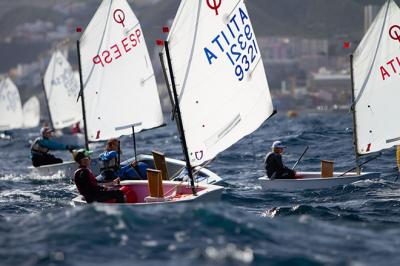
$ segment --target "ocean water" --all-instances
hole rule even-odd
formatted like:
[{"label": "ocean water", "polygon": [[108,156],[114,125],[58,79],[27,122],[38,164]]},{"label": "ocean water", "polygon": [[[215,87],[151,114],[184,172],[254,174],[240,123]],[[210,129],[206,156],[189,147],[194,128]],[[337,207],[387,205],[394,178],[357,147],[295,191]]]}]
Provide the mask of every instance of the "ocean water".
[{"label": "ocean water", "polygon": [[[394,182],[397,175],[394,149],[385,151],[382,156],[366,165],[364,171],[382,171],[381,179],[363,181],[330,189],[295,192],[263,192],[257,180],[263,173],[263,159],[273,141],[279,139],[288,145],[284,159],[287,165],[293,165],[306,145],[311,146],[297,170],[319,171],[321,159],[335,160],[335,170],[342,171],[354,167],[351,115],[347,113],[308,113],[296,118],[288,118],[283,115],[275,116],[252,135],[247,137],[218,156],[209,167],[223,178],[224,193],[220,202],[204,204],[188,204],[146,207],[91,205],[73,208],[70,203],[77,191],[69,179],[59,175],[49,176],[34,176],[26,168],[30,165],[28,140],[34,138],[38,129],[14,132],[14,141],[0,141],[0,265],[116,265],[355,265],[400,265],[400,182]],[[163,151],[170,157],[183,158],[174,125],[170,122],[169,126],[137,135],[139,153],[147,153],[152,149]],[[122,144],[125,158],[134,154],[131,137],[122,137]],[[102,151],[102,143],[91,147],[97,152]],[[68,153],[57,153],[67,159],[71,158]]]}]

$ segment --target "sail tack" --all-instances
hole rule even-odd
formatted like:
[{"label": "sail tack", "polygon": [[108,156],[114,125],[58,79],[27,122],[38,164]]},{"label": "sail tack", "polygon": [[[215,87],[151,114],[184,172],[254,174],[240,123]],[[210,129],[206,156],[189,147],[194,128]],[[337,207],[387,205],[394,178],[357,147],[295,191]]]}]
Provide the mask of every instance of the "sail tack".
[{"label": "sail tack", "polygon": [[79,92],[79,84],[70,64],[60,51],[54,52],[50,61],[44,77],[44,87],[46,92],[47,100],[53,126],[56,129],[61,129],[72,125],[82,120],[81,104],[77,100]]},{"label": "sail tack", "polygon": [[355,52],[353,63],[354,89],[355,101],[353,105],[355,109],[356,128],[357,138],[357,152],[360,154],[366,154],[379,151],[400,144],[399,102],[400,98],[400,10],[394,1],[390,0],[383,6]]},{"label": "sail tack", "polygon": [[40,104],[38,98],[35,96],[33,96],[27,100],[24,104],[22,110],[23,108],[23,127],[26,128],[31,128],[36,127],[39,125],[40,121]]},{"label": "sail tack", "polygon": [[18,90],[14,83],[9,78],[5,78],[7,79],[0,80],[0,130],[8,130],[21,128],[23,124],[23,115],[20,97]]},{"label": "sail tack", "polygon": [[88,136],[90,141],[96,141],[131,134],[133,125],[136,132],[146,129],[157,127],[163,124],[163,116],[153,69],[141,27],[139,22],[126,0],[104,0],[98,9],[82,36],[80,42],[82,71],[86,110]]},{"label": "sail tack", "polygon": [[168,38],[173,68],[179,96],[183,123],[191,164],[195,166],[213,158],[219,153],[254,131],[272,114],[273,108],[267,80],[260,51],[247,9],[243,1],[224,1],[182,0]]}]

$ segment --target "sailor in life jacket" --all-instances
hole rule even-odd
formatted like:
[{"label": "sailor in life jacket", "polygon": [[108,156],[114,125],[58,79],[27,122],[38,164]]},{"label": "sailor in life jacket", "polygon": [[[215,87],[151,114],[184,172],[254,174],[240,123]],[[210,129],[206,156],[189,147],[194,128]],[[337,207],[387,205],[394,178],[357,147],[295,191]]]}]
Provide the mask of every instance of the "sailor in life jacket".
[{"label": "sailor in life jacket", "polygon": [[[96,178],[89,167],[90,165],[90,152],[82,149],[73,153],[75,161],[79,164],[79,168],[75,171],[74,176],[74,181],[79,193],[83,196],[87,203],[98,202],[121,203],[125,203],[125,197],[123,192],[117,188],[110,187],[106,187],[102,186],[97,183]],[[112,181],[112,186],[118,186],[120,181],[118,178]]]},{"label": "sailor in life jacket", "polygon": [[267,176],[271,179],[292,179],[296,178],[296,173],[294,170],[290,169],[283,164],[282,159],[282,154],[286,146],[283,145],[281,141],[274,141],[271,147],[272,151],[266,155],[264,163],[267,174]]},{"label": "sailor in life jacket", "polygon": [[73,149],[79,148],[77,146],[61,144],[51,140],[53,130],[48,127],[43,127],[40,131],[41,136],[34,140],[31,146],[31,158],[33,167],[38,167],[44,165],[48,165],[62,163],[63,161],[62,159],[58,158],[53,155],[49,153],[49,150],[69,150],[71,153]]},{"label": "sailor in life jacket", "polygon": [[108,182],[118,177],[122,180],[139,180],[146,179],[146,172],[148,165],[142,162],[138,162],[134,161],[127,165],[120,165],[120,157],[121,153],[120,144],[118,139],[113,138],[108,140],[106,145],[106,149],[103,153],[99,155],[99,159],[102,165],[101,168],[101,174],[96,177],[97,181],[102,182]]}]

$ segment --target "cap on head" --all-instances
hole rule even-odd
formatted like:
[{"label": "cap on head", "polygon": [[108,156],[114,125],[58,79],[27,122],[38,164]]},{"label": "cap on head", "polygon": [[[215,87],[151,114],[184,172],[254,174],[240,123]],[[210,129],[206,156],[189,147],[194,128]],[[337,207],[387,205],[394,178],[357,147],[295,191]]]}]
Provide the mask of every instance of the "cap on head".
[{"label": "cap on head", "polygon": [[40,134],[43,136],[48,133],[53,132],[53,130],[51,128],[47,127],[42,127],[40,130]]},{"label": "cap on head", "polygon": [[287,147],[284,145],[283,144],[281,141],[276,141],[274,142],[273,142],[272,146],[270,147],[274,149],[275,148],[282,148],[282,149]]},{"label": "cap on head", "polygon": [[80,163],[81,160],[85,158],[88,158],[92,152],[84,149],[81,149],[73,153],[73,157],[75,161],[75,162]]}]

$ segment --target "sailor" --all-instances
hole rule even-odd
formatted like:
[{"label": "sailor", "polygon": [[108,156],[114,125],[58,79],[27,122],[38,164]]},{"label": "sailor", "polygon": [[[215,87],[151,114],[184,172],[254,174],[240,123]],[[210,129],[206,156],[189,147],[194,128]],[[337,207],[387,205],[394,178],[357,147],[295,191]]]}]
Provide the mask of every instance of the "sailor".
[{"label": "sailor", "polygon": [[102,182],[108,182],[118,177],[122,180],[139,180],[146,179],[146,172],[148,165],[142,162],[138,162],[135,160],[127,165],[121,165],[120,160],[121,148],[120,150],[119,140],[115,138],[112,138],[107,141],[106,149],[101,155],[100,153],[99,159],[102,164],[101,170],[101,174],[96,177],[97,181]]},{"label": "sailor", "polygon": [[267,174],[267,176],[271,179],[292,179],[296,178],[296,173],[295,171],[290,169],[283,164],[282,159],[282,154],[284,150],[284,148],[286,148],[281,141],[275,141],[272,145],[272,151],[266,155],[264,163]]},{"label": "sailor", "polygon": [[31,154],[32,164],[35,168],[44,165],[48,165],[62,163],[63,161],[62,159],[58,158],[53,155],[49,153],[49,150],[68,150],[72,153],[73,149],[79,148],[74,145],[69,145],[61,144],[49,139],[53,136],[53,130],[48,127],[42,127],[40,131],[41,137],[35,139],[31,147]]},{"label": "sailor", "polygon": [[[122,191],[112,188],[98,185],[96,178],[89,167],[90,165],[90,152],[82,149],[74,153],[74,160],[79,164],[79,168],[75,172],[74,177],[74,181],[80,194],[83,196],[87,203],[98,202],[123,203],[125,202],[124,194]],[[119,180],[118,178],[112,181],[113,186],[119,185]]]}]

